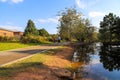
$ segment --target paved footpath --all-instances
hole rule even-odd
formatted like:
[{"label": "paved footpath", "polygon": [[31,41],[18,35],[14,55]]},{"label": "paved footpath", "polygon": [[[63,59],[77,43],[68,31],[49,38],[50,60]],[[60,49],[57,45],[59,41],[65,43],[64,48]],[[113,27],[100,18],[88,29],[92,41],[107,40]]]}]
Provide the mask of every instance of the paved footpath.
[{"label": "paved footpath", "polygon": [[19,59],[32,55],[36,53],[42,52],[42,51],[50,49],[57,48],[57,46],[34,46],[25,48],[17,49],[6,51],[0,51],[0,66],[1,66],[7,63],[12,62]]}]

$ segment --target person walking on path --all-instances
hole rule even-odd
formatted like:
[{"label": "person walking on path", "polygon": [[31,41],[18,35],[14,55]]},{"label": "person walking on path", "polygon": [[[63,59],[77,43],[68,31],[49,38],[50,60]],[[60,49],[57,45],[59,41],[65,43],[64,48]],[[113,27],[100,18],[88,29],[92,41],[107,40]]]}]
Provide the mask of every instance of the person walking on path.
[{"label": "person walking on path", "polygon": [[58,43],[62,42],[61,41],[61,37],[59,35],[58,37]]}]

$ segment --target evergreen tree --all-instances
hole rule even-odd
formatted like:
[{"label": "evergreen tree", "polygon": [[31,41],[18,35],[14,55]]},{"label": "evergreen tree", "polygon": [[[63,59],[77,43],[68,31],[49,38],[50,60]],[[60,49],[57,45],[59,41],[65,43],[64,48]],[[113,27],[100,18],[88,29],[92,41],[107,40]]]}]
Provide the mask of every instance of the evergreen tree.
[{"label": "evergreen tree", "polygon": [[117,16],[112,13],[110,13],[104,17],[103,20],[102,22],[101,20],[100,27],[100,31],[99,29],[100,36],[100,40],[103,42],[114,42],[118,39],[117,36],[118,38],[119,28],[118,30],[119,26],[119,19],[120,18],[116,17]]},{"label": "evergreen tree", "polygon": [[31,35],[38,35],[39,34],[38,31],[35,26],[33,21],[32,20],[28,20],[28,22],[24,32],[24,36]]}]

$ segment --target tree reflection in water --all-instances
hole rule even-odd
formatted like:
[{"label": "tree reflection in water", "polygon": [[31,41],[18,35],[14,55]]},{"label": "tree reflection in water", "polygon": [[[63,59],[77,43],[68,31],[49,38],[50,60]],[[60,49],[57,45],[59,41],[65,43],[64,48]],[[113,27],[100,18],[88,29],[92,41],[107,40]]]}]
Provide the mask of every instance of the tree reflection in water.
[{"label": "tree reflection in water", "polygon": [[103,45],[102,47],[101,45],[101,50],[99,54],[100,58],[100,62],[103,63],[104,68],[109,70],[110,71],[116,70],[120,70],[120,47],[108,45]]},{"label": "tree reflection in water", "polygon": [[78,47],[77,46],[76,50],[78,58],[78,62],[82,62],[84,64],[89,64],[90,60],[90,55],[93,54],[94,54],[94,50],[93,45],[82,45]]},{"label": "tree reflection in water", "polygon": [[82,46],[78,46],[75,50],[76,56],[72,58],[74,59],[72,65],[73,71],[74,69],[75,77],[73,78],[81,78],[87,74],[86,70],[83,69],[83,66],[89,64],[91,60],[91,56],[89,55],[94,54],[94,50],[93,45],[80,45]]}]

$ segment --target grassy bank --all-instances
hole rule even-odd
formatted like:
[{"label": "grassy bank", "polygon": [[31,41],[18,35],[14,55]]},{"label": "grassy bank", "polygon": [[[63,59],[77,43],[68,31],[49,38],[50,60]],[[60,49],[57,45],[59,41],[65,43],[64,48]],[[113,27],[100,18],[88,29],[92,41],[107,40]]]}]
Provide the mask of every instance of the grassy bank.
[{"label": "grassy bank", "polygon": [[37,44],[25,44],[17,42],[12,43],[8,42],[0,42],[0,51],[8,50],[13,49],[22,48],[32,46],[39,45]]},{"label": "grassy bank", "polygon": [[[56,77],[55,72],[52,72],[52,70],[57,68],[58,70],[59,68],[61,72],[61,69],[68,68],[71,64],[69,60],[67,59],[69,59],[71,55],[67,53],[69,52],[65,50],[69,50],[70,52],[69,48],[65,48],[63,51],[63,48],[59,48],[59,49],[50,50],[46,52],[40,53],[39,53],[35,55],[30,58],[26,59],[16,63],[3,67],[0,68],[0,80],[10,80],[8,79],[17,80],[30,80],[28,79],[32,80],[30,79],[35,80],[45,80],[42,78],[46,76],[44,75],[49,76],[49,78],[48,80],[53,80],[51,79],[50,78],[54,78]],[[20,77],[21,76],[23,77]]]}]

